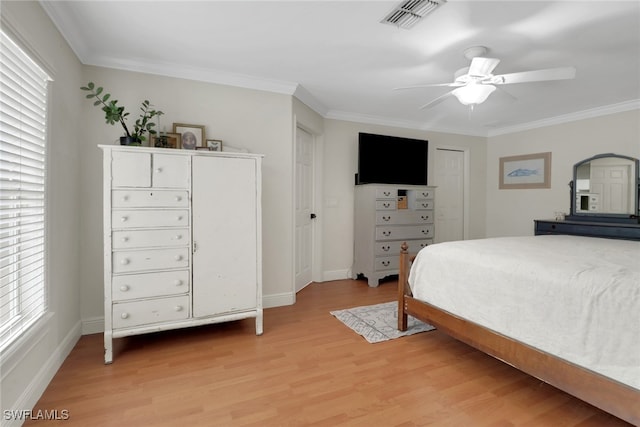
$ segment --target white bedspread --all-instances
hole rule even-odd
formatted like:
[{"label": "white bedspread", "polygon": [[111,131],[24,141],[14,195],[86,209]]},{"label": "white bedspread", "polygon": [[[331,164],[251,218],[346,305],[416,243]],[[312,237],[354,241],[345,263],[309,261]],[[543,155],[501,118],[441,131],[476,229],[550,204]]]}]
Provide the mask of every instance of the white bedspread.
[{"label": "white bedspread", "polygon": [[473,322],[631,386],[640,390],[640,242],[575,236],[546,235],[540,236],[494,238],[442,243],[429,246],[419,252],[410,272],[409,282],[415,297]]}]

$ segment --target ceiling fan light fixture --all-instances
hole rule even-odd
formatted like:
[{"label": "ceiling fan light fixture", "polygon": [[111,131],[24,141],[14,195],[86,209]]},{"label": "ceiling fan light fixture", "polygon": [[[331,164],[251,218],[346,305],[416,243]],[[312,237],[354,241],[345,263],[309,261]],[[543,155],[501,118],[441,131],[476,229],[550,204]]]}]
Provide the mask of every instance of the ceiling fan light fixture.
[{"label": "ceiling fan light fixture", "polygon": [[458,100],[462,105],[475,105],[483,103],[493,91],[495,91],[496,87],[492,85],[472,83],[454,90],[451,92]]},{"label": "ceiling fan light fixture", "polygon": [[430,13],[447,0],[404,0],[379,22],[395,25],[400,28],[408,29],[412,27],[423,18]]}]

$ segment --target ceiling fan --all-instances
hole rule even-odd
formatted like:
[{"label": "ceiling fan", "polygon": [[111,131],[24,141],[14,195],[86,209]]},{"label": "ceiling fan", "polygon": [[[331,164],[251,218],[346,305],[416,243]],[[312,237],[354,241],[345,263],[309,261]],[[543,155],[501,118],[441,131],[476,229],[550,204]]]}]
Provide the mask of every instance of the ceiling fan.
[{"label": "ceiling fan", "polygon": [[499,63],[500,59],[484,57],[487,52],[487,48],[483,46],[478,46],[465,49],[464,56],[472,61],[470,65],[459,70],[454,74],[454,81],[450,83],[430,84],[395,88],[394,90],[446,86],[455,88],[420,107],[422,109],[431,107],[453,96],[461,103],[472,107],[485,101],[490,94],[494,92],[498,85],[568,79],[574,79],[576,72],[575,67],[565,67],[535,70],[497,75],[491,74]]}]

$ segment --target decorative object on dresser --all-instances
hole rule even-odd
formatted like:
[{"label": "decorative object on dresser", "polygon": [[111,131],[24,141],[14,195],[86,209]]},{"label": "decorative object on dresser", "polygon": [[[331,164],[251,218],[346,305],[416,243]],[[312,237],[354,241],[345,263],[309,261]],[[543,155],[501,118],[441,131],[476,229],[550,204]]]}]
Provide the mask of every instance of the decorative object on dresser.
[{"label": "decorative object on dresser", "polygon": [[104,211],[105,363],[111,363],[113,358],[113,338],[247,318],[255,318],[257,335],[262,334],[261,165],[261,155],[138,147],[134,148],[102,145],[104,167]]},{"label": "decorative object on dresser", "polygon": [[134,132],[131,134],[126,124],[126,119],[129,114],[123,106],[118,106],[118,100],[110,99],[111,95],[107,93],[103,94],[103,88],[95,86],[94,82],[90,82],[84,87],[80,89],[91,93],[86,95],[87,99],[95,98],[94,106],[102,106],[102,110],[105,114],[106,123],[112,125],[119,123],[125,132],[125,136],[119,138],[121,145],[139,145],[148,138],[144,135],[147,131],[150,136],[158,133],[154,128],[157,123],[149,121],[155,117],[165,114],[161,111],[152,109],[149,100],[144,100],[141,104],[140,110],[143,112],[135,122],[134,127]]},{"label": "decorative object on dresser", "polygon": [[416,252],[427,245],[433,243],[435,229],[434,222],[434,203],[435,187],[426,186],[367,184],[355,186],[355,230],[354,263],[352,269],[352,278],[357,278],[361,274],[367,277],[369,286],[374,287],[378,286],[379,280],[387,276],[398,274],[398,255],[402,242],[407,241],[411,252]]},{"label": "decorative object on dresser", "polygon": [[173,123],[173,132],[181,135],[181,139],[179,148],[184,149],[195,150],[197,147],[206,146],[205,141],[205,125],[198,125],[178,123]]},{"label": "decorative object on dresser", "polygon": [[206,141],[206,146],[209,150],[214,151],[223,151],[222,148],[222,140],[208,139]]}]

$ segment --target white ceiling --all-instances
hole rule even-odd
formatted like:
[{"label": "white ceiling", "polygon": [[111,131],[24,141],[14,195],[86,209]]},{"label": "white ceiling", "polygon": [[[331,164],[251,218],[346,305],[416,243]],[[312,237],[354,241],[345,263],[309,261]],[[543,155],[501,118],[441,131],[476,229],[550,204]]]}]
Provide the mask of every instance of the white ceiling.
[{"label": "white ceiling", "polygon": [[[448,1],[409,30],[378,22],[401,1],[40,1],[82,63],[294,94],[325,117],[476,135],[492,135],[577,118],[640,108],[640,1]],[[469,64],[462,51],[477,44],[489,47],[488,56],[502,60],[493,73],[498,74],[575,65],[578,75],[572,80],[516,84],[502,86],[515,100],[498,90],[472,112],[452,97],[428,110],[418,108],[449,90],[448,86],[398,91],[394,87],[453,81],[453,72]]]}]

